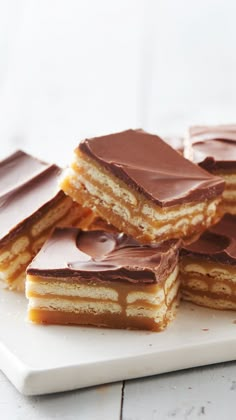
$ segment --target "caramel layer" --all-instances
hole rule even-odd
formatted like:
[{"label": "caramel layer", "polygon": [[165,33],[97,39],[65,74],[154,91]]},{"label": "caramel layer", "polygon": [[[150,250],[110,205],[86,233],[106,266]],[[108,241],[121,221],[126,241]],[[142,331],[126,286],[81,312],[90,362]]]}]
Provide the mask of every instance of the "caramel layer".
[{"label": "caramel layer", "polygon": [[[93,300],[116,302],[123,308],[128,304],[136,303],[135,304],[143,303],[151,309],[156,308],[165,304],[167,308],[169,304],[167,299],[173,287],[178,286],[178,268],[176,267],[166,280],[159,283],[151,284],[147,284],[139,282],[135,284],[123,281],[116,280],[114,281],[90,281],[79,278],[73,280],[73,278],[61,279],[50,278],[45,278],[29,275],[27,277],[27,286],[26,293],[28,298],[37,297],[45,298],[48,297],[54,298],[53,297],[70,299]],[[173,296],[171,300],[175,297],[176,292],[175,290]]]},{"label": "caramel layer", "polygon": [[[206,296],[212,299],[218,301],[216,300],[220,299],[236,303],[236,296],[235,294],[231,294],[220,292],[215,293],[209,290],[207,291],[205,291],[193,288],[194,287],[188,287],[188,285],[187,284],[183,284],[182,289],[183,293],[188,292],[189,292],[194,295],[201,296]],[[226,284],[225,290],[227,290],[227,286]]]},{"label": "caramel layer", "polygon": [[202,293],[191,290],[183,289],[181,293],[182,298],[183,300],[191,302],[200,306],[208,307],[208,308],[220,310],[236,310],[236,301],[230,299],[226,296],[220,297],[220,296],[209,293]]},{"label": "caramel layer", "polygon": [[[202,208],[196,208],[196,203],[180,205],[164,208],[158,206],[134,190],[130,189],[120,180],[118,180],[98,165],[98,163],[80,153],[80,159],[90,166],[92,172],[94,168],[100,171],[102,178],[106,177],[108,186],[101,185],[98,180],[94,181],[89,174],[83,171],[81,164],[79,170],[75,165],[76,172],[64,179],[61,186],[65,192],[78,202],[92,209],[117,228],[126,232],[132,236],[145,243],[160,240],[165,240],[169,238],[188,237],[199,234],[207,227],[213,223],[217,223],[219,216],[215,211],[219,202],[219,198],[206,202],[198,203]],[[109,188],[109,183],[113,184],[116,183],[116,189]],[[145,202],[147,207],[147,212],[145,206]]]},{"label": "caramel layer", "polygon": [[[174,217],[176,225],[180,224],[184,215],[184,221],[185,223],[191,219],[192,222],[204,213],[206,218],[214,214],[215,212],[215,208],[211,209],[203,205],[199,209],[199,205],[193,204],[176,205],[171,207],[170,211],[167,210],[151,203],[150,206],[149,212],[145,211],[144,204],[144,197],[136,191],[128,190],[124,182],[116,178],[103,168],[98,168],[97,162],[91,162],[91,160],[83,155],[83,161],[87,163],[85,167],[75,164],[74,163],[73,168],[75,172],[75,188],[76,186],[76,181],[80,180],[81,174],[83,178],[81,181],[83,184],[83,180],[87,181],[91,186],[99,191],[103,190],[103,194],[108,196],[111,201],[115,203],[119,200],[123,211],[132,219],[145,216],[145,221],[148,221],[151,230],[163,228],[170,220],[171,222]],[[87,165],[90,165],[98,171],[97,177],[92,177],[87,170],[88,166]],[[108,178],[113,184],[104,183]],[[99,173],[102,177],[99,183]]]},{"label": "caramel layer", "polygon": [[[223,280],[219,278],[209,278],[208,276],[198,275],[190,276],[186,274],[181,273],[182,289],[190,290],[190,289],[194,292],[201,293],[205,293],[214,296],[224,297],[226,296],[233,300],[236,300],[236,286],[231,282],[227,280]],[[218,290],[215,293],[214,290]]]},{"label": "caramel layer", "polygon": [[222,196],[222,200],[220,204],[218,209],[221,214],[223,214],[227,213],[235,215],[236,213],[236,173],[234,168],[234,170],[230,169],[222,169],[220,170],[212,170],[210,171],[213,175],[218,176],[224,179],[225,183],[225,188]]},{"label": "caramel layer", "polygon": [[88,313],[79,313],[33,309],[29,309],[28,316],[32,322],[44,324],[68,324],[87,325],[120,329],[140,329],[156,331],[162,331],[175,316],[178,299],[176,298],[167,312],[165,317],[162,322],[155,322],[153,319],[144,317],[137,316],[121,317],[117,314],[103,313],[98,314]]},{"label": "caramel layer", "polygon": [[186,276],[191,275],[198,276],[205,275],[209,281],[213,280],[214,282],[215,277],[225,279],[231,282],[236,282],[236,266],[229,264],[224,264],[220,262],[216,262],[207,260],[207,255],[209,259],[210,258],[206,250],[206,257],[204,260],[204,254],[202,258],[190,257],[183,256],[180,262],[180,266],[181,274]]},{"label": "caramel layer", "polygon": [[176,268],[163,283],[151,284],[131,284],[119,281],[114,282],[110,281],[104,282],[97,281],[89,282],[82,280],[66,284],[64,281],[57,282],[53,279],[41,282],[41,278],[27,275],[26,294],[29,300],[28,315],[30,320],[37,323],[44,323],[73,324],[105,326],[115,328],[128,328],[149,329],[157,331],[163,329],[174,316],[178,300],[179,285],[178,272]]},{"label": "caramel layer", "polygon": [[199,305],[217,309],[234,310],[236,309],[236,268],[229,265],[221,264],[214,264],[210,262],[200,262],[195,259],[188,259],[187,264],[185,260],[185,266],[183,269],[183,262],[181,265],[181,294],[183,299],[190,301]]}]

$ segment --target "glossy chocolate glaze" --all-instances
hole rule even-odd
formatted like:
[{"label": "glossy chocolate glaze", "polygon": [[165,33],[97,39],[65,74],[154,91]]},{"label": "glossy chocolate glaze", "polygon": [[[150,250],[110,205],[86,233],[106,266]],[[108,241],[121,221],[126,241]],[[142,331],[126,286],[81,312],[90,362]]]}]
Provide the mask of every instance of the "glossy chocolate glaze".
[{"label": "glossy chocolate glaze", "polygon": [[41,217],[41,212],[46,206],[50,207],[52,205],[51,200],[60,200],[65,194],[57,188],[58,178],[61,173],[61,169],[55,165],[50,165],[35,158],[21,151],[18,151],[0,162],[0,177],[1,181],[0,186],[0,244],[2,245],[23,228],[27,226],[28,218],[34,215],[35,220]]},{"label": "glossy chocolate glaze", "polygon": [[140,130],[128,130],[123,132],[82,141],[78,148],[84,153],[101,164],[116,176],[130,185],[160,206],[165,207],[195,201],[202,201],[206,199],[212,199],[222,193],[224,184],[220,178],[212,176],[183,157],[165,142],[155,135],[149,134]]},{"label": "glossy chocolate glaze", "polygon": [[190,142],[193,153],[193,160],[205,169],[209,171],[220,170],[236,170],[236,125],[223,125],[221,126],[207,126],[193,127],[189,129],[190,137]]},{"label": "glossy chocolate glaze", "polygon": [[235,216],[226,213],[219,223],[207,230],[196,242],[189,245],[185,247],[181,250],[181,255],[186,256],[193,258],[201,258],[205,259],[209,261],[213,261],[225,264],[236,265],[236,216]]},{"label": "glossy chocolate glaze", "polygon": [[50,239],[46,242],[41,250],[28,267],[27,273],[33,275],[38,275],[48,277],[64,277],[71,278],[80,276],[84,279],[93,279],[107,281],[118,280],[122,281],[148,283],[155,283],[166,279],[167,275],[172,272],[178,261],[178,252],[180,244],[180,240],[170,240],[160,244],[148,246],[146,245],[141,245],[133,239],[122,233],[111,233],[99,230],[85,232],[75,228],[56,228]]}]

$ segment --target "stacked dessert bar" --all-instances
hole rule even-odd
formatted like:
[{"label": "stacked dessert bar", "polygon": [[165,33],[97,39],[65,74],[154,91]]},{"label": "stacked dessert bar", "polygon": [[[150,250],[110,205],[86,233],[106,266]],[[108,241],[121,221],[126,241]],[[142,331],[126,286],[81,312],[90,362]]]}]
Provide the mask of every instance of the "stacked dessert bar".
[{"label": "stacked dessert bar", "polygon": [[25,281],[25,272],[26,268],[29,263],[37,253],[52,231],[55,226],[77,225],[85,221],[87,217],[91,217],[91,211],[74,202],[59,189],[58,182],[62,171],[57,165],[50,165],[35,158],[21,151],[18,151],[0,162],[0,177],[1,181],[0,188],[0,280],[3,286],[10,289],[23,290]]},{"label": "stacked dessert bar", "polygon": [[140,131],[130,130],[125,132],[83,141],[75,151],[74,160],[66,176],[61,184],[62,190],[77,202],[90,208],[118,229],[127,233],[144,243],[153,243],[172,238],[183,238],[188,239],[195,236],[218,220],[217,207],[220,201],[224,183],[217,177],[215,177],[188,161],[157,136]]},{"label": "stacked dessert bar", "polygon": [[85,324],[103,326],[115,328],[131,328],[148,329],[157,331],[163,329],[174,316],[178,302],[179,279],[178,274],[178,260],[179,240],[172,240],[151,246],[142,246],[135,240],[122,233],[118,234],[98,230],[85,232],[75,228],[62,229],[58,228],[29,267],[27,279],[27,295],[29,299],[29,318],[36,323]]},{"label": "stacked dessert bar", "polygon": [[219,126],[196,126],[190,127],[186,144],[185,152],[185,156],[190,159],[209,172],[215,175],[222,177],[225,181],[225,189],[223,194],[222,207],[222,212],[225,213],[236,214],[236,125],[223,125]]},{"label": "stacked dessert bar", "polygon": [[219,126],[196,126],[190,127],[186,141],[185,150],[185,156],[192,160],[210,173],[221,177],[225,182],[225,189],[223,193],[223,198],[219,208],[222,218],[219,223],[209,228],[196,242],[184,247],[181,252],[181,262],[180,267],[182,283],[182,298],[200,305],[218,309],[231,309],[236,310],[236,204],[236,125],[221,125]]},{"label": "stacked dessert bar", "polygon": [[[90,209],[97,217],[98,226],[102,222],[103,229],[83,231],[75,228],[57,228],[27,269],[26,293],[29,300],[29,319],[38,323],[84,324],[120,328],[140,328],[158,331],[163,329],[174,316],[178,304],[180,284],[178,257],[181,246],[187,249],[209,229],[219,221],[221,215],[219,209],[225,184],[223,179],[208,172],[186,159],[157,136],[146,133],[140,130],[129,130],[124,132],[82,141],[76,149],[73,161],[61,181],[60,186],[64,193],[81,206]],[[210,294],[208,298],[213,299],[215,295]],[[180,266],[186,267],[183,261]]]},{"label": "stacked dessert bar", "polygon": [[196,242],[183,248],[181,252],[181,261],[180,266],[182,286],[182,298],[200,305],[218,309],[231,309],[236,310],[236,215],[225,214],[220,222],[206,231]]}]

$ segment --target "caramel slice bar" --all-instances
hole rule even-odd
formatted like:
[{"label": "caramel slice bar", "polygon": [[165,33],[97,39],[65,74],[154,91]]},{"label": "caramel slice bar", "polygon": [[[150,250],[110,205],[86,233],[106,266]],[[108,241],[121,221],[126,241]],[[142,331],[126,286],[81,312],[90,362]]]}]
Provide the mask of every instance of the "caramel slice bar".
[{"label": "caramel slice bar", "polygon": [[157,136],[140,131],[129,130],[124,132],[83,141],[75,151],[75,157],[61,184],[61,188],[76,201],[90,208],[118,229],[134,237],[141,242],[150,243],[181,237],[188,238],[199,233],[218,220],[217,208],[225,183],[219,178],[213,176],[187,160]]},{"label": "caramel slice bar", "polygon": [[182,297],[184,299],[203,306],[219,309],[229,309],[236,310],[236,216],[226,214],[221,221],[206,232],[194,243],[183,248],[181,252],[181,261],[180,265],[182,288]]},{"label": "caramel slice bar", "polygon": [[189,142],[186,150],[185,155],[197,163],[203,168],[213,174],[222,177],[225,181],[225,189],[223,194],[222,207],[222,211],[226,213],[236,214],[236,125],[223,125],[221,126],[201,126],[191,127],[189,131]]},{"label": "caramel slice bar", "polygon": [[0,280],[3,286],[14,289],[20,290],[24,288],[25,272],[26,267],[41,247],[49,235],[55,225],[77,225],[81,219],[87,215],[91,211],[83,209],[80,205],[76,204],[58,188],[59,177],[61,174],[61,169],[55,165],[50,165],[35,158],[21,151],[18,151],[0,162],[0,177],[1,181],[0,188]]},{"label": "caramel slice bar", "polygon": [[101,327],[137,329],[145,329],[158,331],[163,329],[175,315],[178,299],[179,282],[178,275],[178,255],[180,240],[171,240],[158,245],[140,245],[133,239],[121,233],[113,233],[102,231],[84,231],[74,228],[57,228],[27,269],[26,295],[29,300],[28,311],[28,319],[36,323],[93,325]]}]

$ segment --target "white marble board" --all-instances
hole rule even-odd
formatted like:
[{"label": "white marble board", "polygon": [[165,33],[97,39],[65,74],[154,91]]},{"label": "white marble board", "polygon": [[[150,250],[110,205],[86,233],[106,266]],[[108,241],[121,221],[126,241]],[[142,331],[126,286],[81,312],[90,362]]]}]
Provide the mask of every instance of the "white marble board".
[{"label": "white marble board", "polygon": [[47,326],[33,325],[27,321],[26,312],[27,303],[23,295],[2,290],[0,296],[0,368],[20,392],[27,395],[43,394],[75,389],[110,382],[162,373],[186,368],[236,359],[236,316],[235,312],[209,310],[184,303],[180,307],[177,318],[163,333],[101,329],[72,326]]}]

